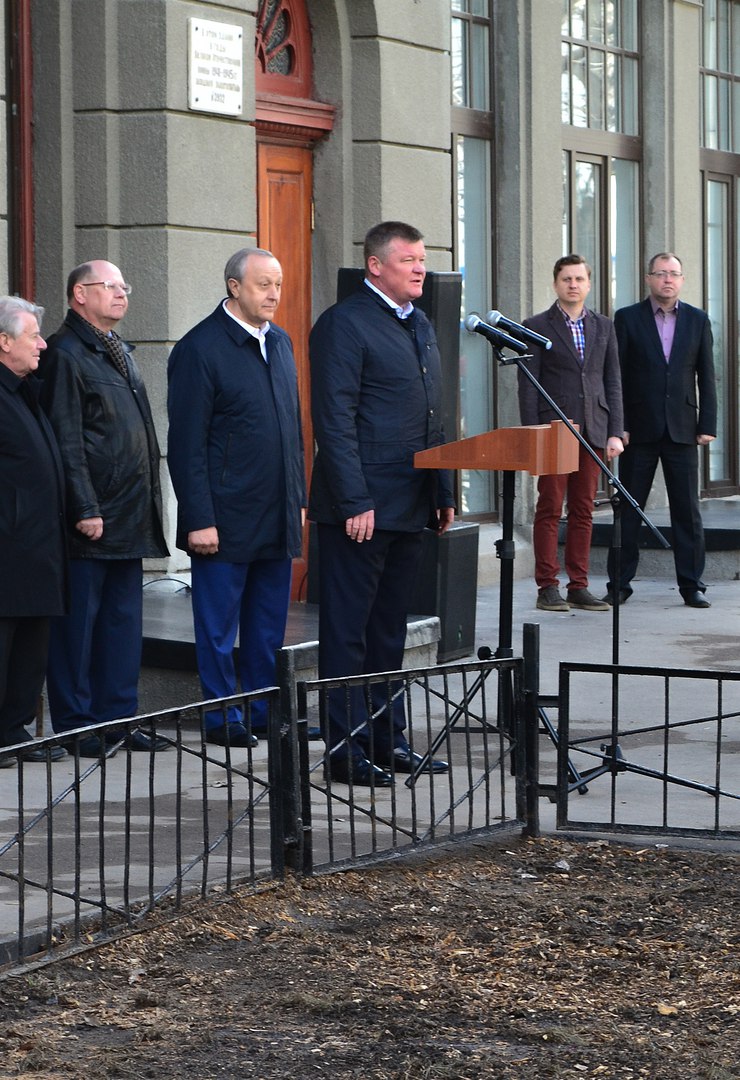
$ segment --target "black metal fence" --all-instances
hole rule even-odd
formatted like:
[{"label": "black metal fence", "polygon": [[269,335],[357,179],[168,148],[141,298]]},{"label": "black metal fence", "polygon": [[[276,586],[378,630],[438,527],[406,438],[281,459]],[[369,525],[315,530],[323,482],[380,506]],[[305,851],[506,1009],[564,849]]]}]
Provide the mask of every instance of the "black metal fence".
[{"label": "black metal fence", "polygon": [[[404,709],[410,748],[420,759],[411,773],[396,772],[391,759],[390,767],[395,782],[386,787],[364,787],[332,781],[323,753],[310,755],[303,771],[302,818],[309,826],[303,866],[319,869],[385,856],[411,847],[468,836],[476,832],[515,827],[537,832],[536,801],[527,800],[527,783],[523,672],[522,660],[498,660],[351,678],[300,683],[301,709],[325,726],[331,696],[346,710],[347,730],[365,729],[370,763],[387,766],[387,758],[376,759],[372,744],[392,743],[392,736],[381,727],[392,727],[394,710]],[[447,763],[448,769],[438,772],[431,767],[433,761]]]},{"label": "black metal fence", "polygon": [[560,664],[558,708],[557,781],[557,828],[568,829],[669,834],[726,839],[740,839],[740,672],[587,664]]},{"label": "black metal fence", "polygon": [[[52,761],[52,749],[61,743],[59,735],[33,744],[46,752],[46,761],[23,761],[23,746],[7,751],[17,767],[0,771],[0,810],[5,822],[5,838],[0,844],[0,966],[10,967],[99,943],[136,926],[152,911],[177,910],[187,898],[279,878],[287,866],[302,873],[358,860],[385,857],[407,848],[484,830],[526,827],[523,721],[522,661],[514,660],[458,665],[334,682],[283,682],[282,686],[217,702],[219,708],[241,702],[248,728],[254,700],[268,700],[270,735],[254,749],[214,746],[207,741],[203,715],[215,703],[201,703],[81,731],[73,737],[72,752],[61,761]],[[325,781],[323,741],[310,738],[312,717],[319,717],[328,693],[348,694],[357,686],[363,695],[405,704],[413,750],[423,753],[434,745],[451,765],[446,773],[396,776],[394,785],[381,790]],[[137,730],[166,737],[171,749],[156,752],[133,750],[128,735]],[[93,731],[100,737],[102,749],[95,758],[80,757],[80,741]]]},{"label": "black metal fence", "polygon": [[[206,742],[203,703],[119,722],[83,729],[72,736],[70,753],[62,761],[52,761],[51,750],[62,742],[58,735],[33,744],[47,752],[45,762],[24,762],[22,745],[4,752],[17,766],[0,772],[1,805],[6,824],[0,850],[0,964],[22,962],[40,951],[64,951],[106,938],[135,924],[161,904],[178,907],[186,895],[204,895],[215,886],[229,891],[237,881],[256,882],[263,874],[281,874],[283,850],[279,800],[260,759],[279,757],[279,725],[271,721],[271,746],[262,750],[215,746]],[[136,730],[166,738],[171,749],[156,752],[132,750],[128,736]],[[279,691],[272,689],[227,700],[242,703],[248,725],[253,701],[266,698],[270,717],[277,717]],[[81,757],[80,744],[94,730],[102,746],[96,757]]]},{"label": "black metal fence", "polygon": [[[81,757],[79,741],[92,730],[80,730],[66,759],[51,760],[60,736],[36,742],[46,760],[24,761],[25,746],[7,751],[16,767],[0,770],[0,805],[5,837],[0,843],[0,967],[10,970],[32,959],[59,956],[137,927],[149,912],[179,909],[186,899],[280,879],[287,868],[302,874],[397,855],[418,846],[504,830],[538,834],[541,795],[555,800],[557,828],[740,839],[740,673],[588,664],[561,664],[558,697],[539,696],[537,627],[525,627],[525,658],[462,663],[338,680],[297,679],[289,663],[280,663],[280,687],[219,701],[217,707],[241,703],[249,728],[253,701],[268,701],[270,735],[254,749],[216,746],[207,741],[203,716],[215,703],[200,703],[95,728],[103,747],[96,758]],[[334,780],[326,769],[322,738],[330,699],[343,703],[349,727],[374,730],[379,744],[394,711],[403,707],[411,749],[421,757],[411,773],[396,771],[391,784],[366,786]],[[135,730],[166,737],[171,749],[160,752],[133,750],[128,736]],[[429,757],[447,762],[447,769],[430,771]]]}]

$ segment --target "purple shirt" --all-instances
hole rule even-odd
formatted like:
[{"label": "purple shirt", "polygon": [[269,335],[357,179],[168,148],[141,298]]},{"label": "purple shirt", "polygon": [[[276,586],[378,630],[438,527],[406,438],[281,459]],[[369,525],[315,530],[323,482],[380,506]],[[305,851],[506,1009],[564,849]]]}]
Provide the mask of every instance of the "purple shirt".
[{"label": "purple shirt", "polygon": [[652,307],[656,326],[661,343],[666,363],[668,363],[673,343],[679,302],[677,300],[675,305],[672,310],[665,311],[652,301]]}]

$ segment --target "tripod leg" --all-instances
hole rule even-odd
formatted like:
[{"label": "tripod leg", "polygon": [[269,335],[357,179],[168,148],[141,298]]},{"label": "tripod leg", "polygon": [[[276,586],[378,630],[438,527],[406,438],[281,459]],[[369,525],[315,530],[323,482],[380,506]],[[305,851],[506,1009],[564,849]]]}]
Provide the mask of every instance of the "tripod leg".
[{"label": "tripod leg", "polygon": [[[579,772],[573,763],[569,755],[567,769],[569,779],[576,788],[579,794],[584,794],[588,793],[588,786]],[[550,720],[548,715],[544,707],[539,706],[538,711],[539,717],[545,731],[549,736],[554,746],[557,748],[559,743],[559,734],[557,730]]]}]

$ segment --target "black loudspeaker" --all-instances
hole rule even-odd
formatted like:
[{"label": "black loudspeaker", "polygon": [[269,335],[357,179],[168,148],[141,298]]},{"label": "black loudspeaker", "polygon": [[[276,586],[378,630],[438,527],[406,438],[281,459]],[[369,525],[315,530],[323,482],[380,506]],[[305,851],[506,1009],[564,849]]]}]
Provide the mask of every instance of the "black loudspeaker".
[{"label": "black loudspeaker", "polygon": [[[459,359],[460,319],[462,292],[462,275],[458,272],[443,272],[427,271],[422,295],[415,303],[427,316],[434,327],[440,351],[442,367],[442,401],[443,423],[447,442],[459,439],[459,394],[460,382]],[[364,268],[345,268],[338,269],[337,290],[337,301],[341,301],[361,286],[365,276]]]},{"label": "black loudspeaker", "polygon": [[473,654],[475,639],[479,525],[460,523],[440,534],[428,529],[424,531],[422,551],[410,612],[415,615],[435,615],[439,617],[441,633],[437,660],[442,663]]},{"label": "black loudspeaker", "polygon": [[[437,658],[439,664],[473,654],[475,642],[479,524],[458,523],[441,535],[429,529],[424,529],[422,549],[412,601],[409,610],[411,616],[437,616],[440,620],[440,639]],[[319,586],[317,532],[315,524],[311,522],[309,536],[309,565],[307,591],[307,603],[319,604]]]}]

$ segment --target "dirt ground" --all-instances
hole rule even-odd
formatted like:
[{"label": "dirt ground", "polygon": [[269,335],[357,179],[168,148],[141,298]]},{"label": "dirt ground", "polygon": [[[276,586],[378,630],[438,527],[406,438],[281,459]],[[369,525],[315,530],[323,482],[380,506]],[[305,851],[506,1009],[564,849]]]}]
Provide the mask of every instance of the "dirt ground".
[{"label": "dirt ground", "polygon": [[408,1080],[577,1077],[717,1080],[740,1076],[740,856],[670,849],[652,843],[640,849],[592,841],[510,839],[505,848],[486,840],[366,869],[287,883],[217,901],[192,905],[184,915],[108,946],[0,981],[0,1077],[97,1080],[112,1078],[210,1078]]}]

